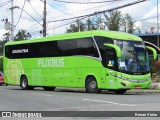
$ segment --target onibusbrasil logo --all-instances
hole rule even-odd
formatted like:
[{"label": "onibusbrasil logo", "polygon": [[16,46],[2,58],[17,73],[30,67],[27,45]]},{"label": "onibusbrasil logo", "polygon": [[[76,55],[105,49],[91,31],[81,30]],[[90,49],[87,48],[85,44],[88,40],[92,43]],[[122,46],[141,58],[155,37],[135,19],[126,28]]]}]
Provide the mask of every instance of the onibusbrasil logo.
[{"label": "onibusbrasil logo", "polygon": [[24,73],[24,71],[21,60],[17,60],[11,59],[13,60],[8,60],[6,68],[6,72],[8,83],[13,84],[19,84],[20,82],[19,77],[20,79],[20,75]]}]

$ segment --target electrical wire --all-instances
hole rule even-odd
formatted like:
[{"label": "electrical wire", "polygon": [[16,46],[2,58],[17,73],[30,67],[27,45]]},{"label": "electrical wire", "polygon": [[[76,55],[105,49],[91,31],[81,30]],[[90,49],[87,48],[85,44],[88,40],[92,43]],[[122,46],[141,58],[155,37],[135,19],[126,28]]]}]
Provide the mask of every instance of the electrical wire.
[{"label": "electrical wire", "polygon": [[[68,25],[72,24],[78,21],[76,20],[73,21],[62,25],[56,26],[55,26],[52,28],[47,29],[47,31],[55,29]],[[38,31],[34,31],[36,32],[32,32],[32,35],[35,35],[41,33]],[[87,17],[85,17],[78,20],[84,20],[85,18],[89,18]]]},{"label": "electrical wire", "polygon": [[9,0],[5,2],[0,5],[0,7],[2,7],[10,3],[11,2],[13,1],[11,0]]},{"label": "electrical wire", "polygon": [[[24,0],[24,1],[21,13],[17,22],[15,26],[14,26],[15,28],[18,24],[21,18],[22,14],[24,10],[24,5],[25,7],[26,0]],[[13,28],[12,27],[12,29],[13,29]]]},{"label": "electrical wire", "polygon": [[[156,18],[158,16],[154,16],[152,17],[145,18],[143,19],[135,20],[134,22],[147,20],[149,19]],[[159,14],[159,16],[160,16],[160,15]]]},{"label": "electrical wire", "polygon": [[[73,16],[72,14],[65,12],[51,5],[47,3],[47,5],[48,5],[53,8],[65,14],[67,14]],[[42,1],[43,0],[41,0],[41,1]]]},{"label": "electrical wire", "polygon": [[140,1],[135,1],[131,3],[125,4],[124,5],[113,8],[101,11],[93,13],[80,16],[70,18],[62,19],[51,21],[50,21],[47,23],[52,22],[56,22],[69,20],[76,19],[87,16],[89,17],[95,15],[103,13],[108,12],[119,9],[125,7],[133,5],[139,3],[144,2],[144,0],[138,0]]},{"label": "electrical wire", "polygon": [[101,3],[99,4],[109,2],[120,1],[118,0],[111,0],[103,1],[89,2],[76,2],[70,1],[72,2],[61,0],[54,0],[52,1],[58,2],[67,3],[80,4],[97,4]]},{"label": "electrical wire", "polygon": [[37,15],[39,15],[43,20],[43,18],[35,9],[32,5],[29,0],[26,1],[30,4],[31,7]]},{"label": "electrical wire", "polygon": [[[104,5],[100,5],[95,7],[89,8],[88,9],[84,9],[84,10],[76,11],[72,13],[77,13],[78,12],[86,11],[91,9],[94,9],[108,5],[116,3],[117,1],[115,1],[111,3],[109,3]],[[75,16],[69,13],[64,12],[65,11],[59,10],[60,11],[63,12],[64,14],[67,14],[71,16]],[[31,25],[31,27],[28,28],[29,29],[35,25],[35,24]],[[56,18],[62,15],[55,16],[54,18],[56,17]],[[56,9],[54,6],[51,6],[52,7]],[[40,0],[41,2],[43,2],[43,0]],[[119,0],[119,1],[123,1],[123,0]],[[50,6],[50,4],[48,4]],[[41,22],[40,20],[39,22]],[[58,10],[58,9],[57,9]]]},{"label": "electrical wire", "polygon": [[39,25],[43,27],[39,21],[37,20],[25,10],[22,8],[17,8],[23,11],[29,15],[32,19],[36,21]]}]

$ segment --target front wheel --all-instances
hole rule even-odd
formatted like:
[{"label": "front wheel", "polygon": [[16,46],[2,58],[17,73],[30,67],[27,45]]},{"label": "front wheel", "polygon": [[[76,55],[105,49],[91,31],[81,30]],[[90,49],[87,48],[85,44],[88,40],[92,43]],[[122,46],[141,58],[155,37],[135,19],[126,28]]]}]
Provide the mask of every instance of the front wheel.
[{"label": "front wheel", "polygon": [[119,89],[121,90],[115,90],[114,92],[117,94],[123,94],[128,90],[124,89]]},{"label": "front wheel", "polygon": [[93,77],[89,77],[86,82],[86,92],[91,93],[98,93],[102,90],[98,89],[98,86],[95,78]]}]

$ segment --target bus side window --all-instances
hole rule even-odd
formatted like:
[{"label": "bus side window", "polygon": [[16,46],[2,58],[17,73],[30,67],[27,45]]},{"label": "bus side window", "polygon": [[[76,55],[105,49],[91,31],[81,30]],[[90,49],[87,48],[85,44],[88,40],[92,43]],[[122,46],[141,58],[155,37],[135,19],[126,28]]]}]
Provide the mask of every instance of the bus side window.
[{"label": "bus side window", "polygon": [[116,62],[115,55],[115,50],[111,49],[113,50],[109,49],[107,49],[106,52],[106,66],[111,69],[114,69],[114,71],[116,67],[114,66],[116,66],[115,63],[116,63],[115,60]]}]

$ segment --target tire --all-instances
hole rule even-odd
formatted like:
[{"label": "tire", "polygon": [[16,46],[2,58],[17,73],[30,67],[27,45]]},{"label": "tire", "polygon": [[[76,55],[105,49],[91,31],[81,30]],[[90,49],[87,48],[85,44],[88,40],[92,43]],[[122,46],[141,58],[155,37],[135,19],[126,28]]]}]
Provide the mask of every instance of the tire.
[{"label": "tire", "polygon": [[119,89],[121,90],[115,90],[114,92],[117,94],[123,94],[128,90],[124,89]]},{"label": "tire", "polygon": [[46,91],[54,91],[55,87],[44,87],[42,88]]},{"label": "tire", "polygon": [[89,77],[86,82],[86,92],[89,93],[98,93],[102,90],[98,89],[97,83],[95,77]]},{"label": "tire", "polygon": [[26,76],[23,76],[21,79],[21,84],[22,90],[28,90],[29,88],[28,84],[28,80]]},{"label": "tire", "polygon": [[0,85],[1,86],[2,86],[1,82]]}]

